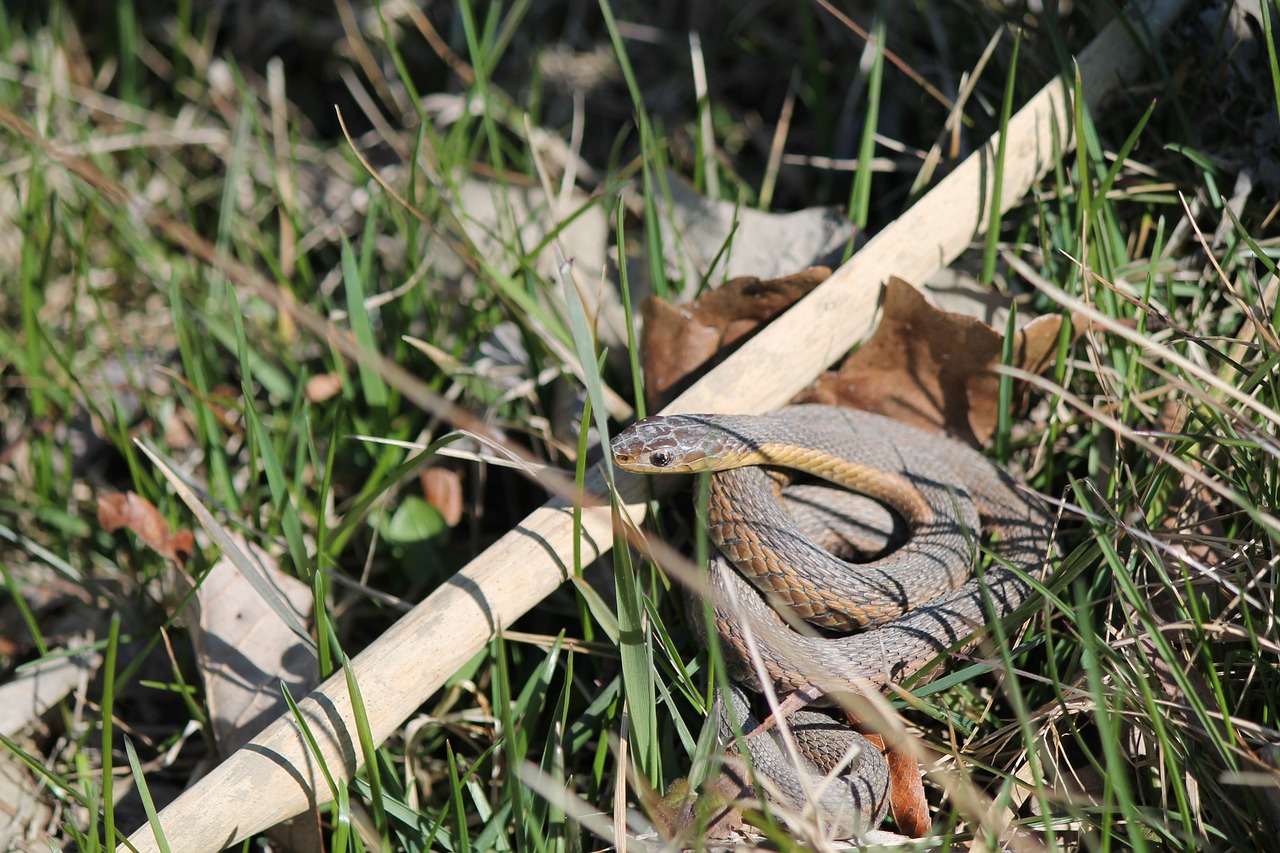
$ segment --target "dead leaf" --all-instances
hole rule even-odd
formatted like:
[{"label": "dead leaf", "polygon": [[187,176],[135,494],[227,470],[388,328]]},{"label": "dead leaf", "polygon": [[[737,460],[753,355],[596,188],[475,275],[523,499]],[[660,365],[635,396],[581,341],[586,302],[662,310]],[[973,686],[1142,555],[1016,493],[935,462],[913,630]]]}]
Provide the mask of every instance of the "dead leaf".
[{"label": "dead leaf", "polygon": [[701,375],[726,358],[764,324],[799,300],[831,274],[829,267],[813,267],[783,278],[765,281],[752,277],[737,278],[685,305],[673,305],[655,297],[646,298],[641,308],[644,321],[641,341],[646,381],[646,401],[651,411],[660,409]]},{"label": "dead leaf", "polygon": [[[1170,662],[1161,652],[1157,644],[1148,633],[1142,633],[1136,639],[1150,665],[1151,671],[1160,687],[1166,710],[1166,725],[1176,725],[1208,744],[1216,744],[1220,734],[1210,732],[1194,708],[1215,708],[1215,691],[1202,673],[1188,657],[1181,665]],[[1270,777],[1270,782],[1253,785],[1258,803],[1273,826],[1280,818],[1280,774],[1274,772],[1273,755],[1265,751],[1257,752],[1240,730],[1235,729],[1232,746],[1237,758],[1242,760],[1244,772],[1260,773]],[[1195,697],[1194,704],[1183,687],[1188,686]]]},{"label": "dead leaf", "polygon": [[227,558],[220,558],[205,577],[189,607],[192,617],[191,629],[198,665],[205,685],[216,744],[225,757],[250,740],[264,725],[288,711],[281,690],[281,681],[295,697],[302,697],[318,683],[318,664],[311,650],[276,611],[281,606],[289,608],[303,625],[308,621],[313,603],[310,586],[279,570],[270,555],[243,539],[239,547],[254,561],[278,598],[273,607]]},{"label": "dead leaf", "polygon": [[[532,263],[540,275],[550,279],[560,265],[556,247],[574,265],[585,309],[601,342],[615,347],[626,343],[626,326],[620,298],[614,288],[601,286],[608,258],[609,216],[602,204],[591,204],[590,196],[574,188],[564,198],[548,199],[540,186],[508,181],[501,182],[478,176],[467,176],[458,184],[454,209],[465,212],[458,220],[479,255],[490,265],[512,272]],[[442,243],[432,241],[433,273],[449,278],[464,278],[468,274],[464,264]],[[551,297],[557,311],[564,312],[562,292]],[[544,246],[534,259],[526,257],[528,247]],[[554,243],[546,239],[554,234]]]},{"label": "dead leaf", "polygon": [[461,521],[464,505],[461,481],[461,476],[458,471],[451,468],[432,465],[423,470],[420,476],[420,480],[425,498],[429,504],[441,513],[446,524],[452,528]]},{"label": "dead leaf", "polygon": [[[893,276],[886,285],[881,320],[874,334],[845,360],[838,370],[825,373],[793,402],[838,405],[876,412],[929,431],[944,433],[979,447],[989,439],[997,424],[999,378],[993,369],[1000,364],[1003,338],[995,329],[972,317],[942,311],[930,305],[915,287]],[[1056,355],[1061,316],[1045,316],[1030,321],[1016,335],[1013,365],[1035,373],[1045,368]]]},{"label": "dead leaf", "polygon": [[166,558],[182,564],[192,555],[195,546],[193,534],[186,530],[172,532],[166,520],[150,502],[133,492],[105,495],[98,500],[98,517],[100,525],[109,533],[124,528],[129,529],[145,544]]},{"label": "dead leaf", "polygon": [[304,394],[308,401],[314,403],[324,402],[341,392],[342,386],[341,374],[331,372],[310,377],[305,384]]},{"label": "dead leaf", "polygon": [[163,433],[165,445],[172,451],[193,449],[196,445],[194,416],[189,408],[180,407],[164,420]]},{"label": "dead leaf", "polygon": [[33,666],[24,668],[0,687],[0,734],[12,738],[69,694],[80,685],[88,682],[101,663],[101,654],[92,650],[76,654],[51,656]]},{"label": "dead leaf", "polygon": [[[37,782],[29,769],[13,750],[0,750],[0,842],[5,850],[47,849],[50,842],[44,831],[52,823],[52,809],[43,800],[41,795],[44,785]],[[34,744],[22,743],[30,754],[41,754]]]},{"label": "dead leaf", "polygon": [[924,838],[931,829],[930,811],[925,795],[920,765],[908,750],[896,745],[887,746],[883,734],[867,731],[863,734],[874,746],[883,752],[888,762],[889,774],[889,793],[890,809],[898,830],[908,838]]},{"label": "dead leaf", "polygon": [[[834,206],[812,208],[788,213],[773,213],[754,210],[737,203],[702,196],[681,176],[668,172],[665,183],[669,193],[655,196],[668,280],[684,281],[686,299],[702,281],[724,281],[745,276],[773,279],[807,267],[839,264],[857,233],[842,209]],[[649,281],[653,275],[641,269],[632,281]],[[648,252],[639,255],[647,260]]]}]

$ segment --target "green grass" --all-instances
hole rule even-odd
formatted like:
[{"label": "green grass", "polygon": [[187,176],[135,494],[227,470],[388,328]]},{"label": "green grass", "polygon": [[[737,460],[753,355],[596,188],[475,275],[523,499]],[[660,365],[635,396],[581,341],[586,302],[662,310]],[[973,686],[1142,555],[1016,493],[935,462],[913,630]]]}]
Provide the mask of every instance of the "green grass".
[{"label": "green grass", "polygon": [[[0,106],[91,167],[74,174],[12,128],[0,131],[0,563],[5,583],[0,661],[9,682],[42,660],[104,648],[102,671],[2,744],[42,806],[22,831],[79,850],[107,850],[178,793],[211,750],[210,711],[182,616],[177,569],[129,533],[106,534],[96,520],[97,497],[135,490],[179,530],[200,526],[141,443],[173,461],[208,511],[314,590],[320,670],[328,675],[545,498],[545,490],[509,467],[417,457],[461,413],[532,457],[583,477],[584,422],[603,434],[631,417],[639,386],[628,336],[613,340],[592,306],[601,271],[552,261],[552,244],[595,216],[631,262],[624,279],[631,293],[693,290],[702,283],[669,280],[662,227],[670,169],[744,207],[765,193],[778,209],[851,202],[850,215],[874,233],[918,195],[913,172],[843,174],[787,165],[765,190],[770,138],[788,88],[796,92],[787,153],[871,157],[887,137],[924,156],[941,137],[946,111],[879,53],[859,70],[863,45],[817,7],[707,21],[699,32],[708,94],[695,95],[685,14],[641,5],[433,4],[429,31],[401,10],[361,8],[357,40],[336,52],[328,13],[264,22],[239,9],[215,25],[203,4],[133,2],[104,15],[59,3],[0,9]],[[1090,850],[1276,849],[1277,651],[1280,379],[1277,188],[1260,168],[1239,184],[1241,168],[1277,163],[1280,73],[1265,40],[1244,63],[1227,27],[1188,18],[1167,38],[1162,68],[1094,114],[1076,114],[1077,148],[959,264],[1019,300],[1018,316],[1062,312],[1092,319],[994,442],[1035,488],[1060,502],[1060,559],[1032,617],[895,706],[943,757],[929,784],[941,836],[920,850],[970,842]],[[370,764],[321,814],[328,849],[583,850],[603,845],[581,826],[607,826],[620,787],[665,790],[706,755],[707,676],[721,664],[694,642],[677,587],[641,556],[618,550],[612,566],[588,568],[474,659],[387,743],[359,742]],[[994,32],[1024,23],[1020,41],[1006,31],[964,107],[963,143],[979,145],[1097,29],[1087,4],[1062,21],[1000,19],[987,6],[956,1],[866,14],[888,49],[953,99]],[[464,521],[453,528],[422,497],[422,465],[438,463],[462,474]],[[589,73],[593,55],[613,56],[577,108],[556,75]],[[570,167],[577,189],[543,231],[521,230],[555,194]],[[675,539],[691,517],[686,499],[665,507],[657,526]],[[295,325],[280,300],[310,307],[331,326]],[[530,127],[579,144],[580,161],[540,142]],[[205,541],[184,572],[198,579],[219,553]],[[485,180],[493,212],[482,214],[471,177]],[[98,610],[116,614],[109,627],[78,632]],[[1262,26],[1274,46],[1277,8],[1264,2]],[[404,369],[351,358],[357,344]],[[309,392],[326,376],[340,382],[333,398]],[[430,50],[430,34],[449,44],[450,62]]]}]

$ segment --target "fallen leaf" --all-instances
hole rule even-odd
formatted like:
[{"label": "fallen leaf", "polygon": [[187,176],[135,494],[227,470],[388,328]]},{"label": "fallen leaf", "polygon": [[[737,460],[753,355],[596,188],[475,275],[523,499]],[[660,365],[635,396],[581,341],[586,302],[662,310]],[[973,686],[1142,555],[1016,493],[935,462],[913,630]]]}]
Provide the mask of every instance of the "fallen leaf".
[{"label": "fallen leaf", "polygon": [[[191,511],[223,555],[204,578],[199,591],[188,606],[192,639],[206,692],[215,744],[226,757],[247,743],[269,723],[287,712],[281,684],[295,697],[308,693],[318,682],[318,667],[306,625],[313,602],[309,586],[279,571],[272,557],[220,524],[185,480],[177,475],[174,464],[142,441],[140,447]],[[269,831],[269,837],[291,850],[321,850],[318,813],[313,809]],[[190,581],[184,573],[174,571],[176,578]]]},{"label": "fallen leaf", "polygon": [[830,268],[813,267],[783,278],[764,281],[754,277],[737,278],[685,305],[673,305],[655,297],[646,298],[641,308],[644,321],[641,341],[646,381],[646,401],[651,411],[660,409],[701,375],[726,358],[762,326],[808,293],[830,275]]},{"label": "fallen leaf", "polygon": [[[999,416],[998,400],[999,378],[994,369],[1001,363],[1002,334],[974,317],[942,311],[932,306],[916,288],[895,276],[886,284],[882,318],[874,334],[845,360],[838,370],[825,373],[793,402],[838,405],[876,412],[926,430],[944,433],[978,447],[984,444],[994,432]],[[1016,333],[1013,365],[1034,373],[1044,369],[1055,356],[1062,317],[1049,315],[1032,320]]]},{"label": "fallen leaf", "polygon": [[98,517],[100,525],[108,532],[114,532],[122,528],[128,528],[145,544],[166,558],[181,564],[194,553],[194,535],[188,530],[172,532],[168,523],[152,503],[132,492],[105,495],[98,500]]},{"label": "fallen leaf", "polygon": [[[0,840],[6,850],[25,850],[48,849],[52,846],[49,837],[45,835],[47,827],[54,823],[51,807],[43,801],[41,794],[45,789],[45,784],[37,782],[30,770],[14,750],[0,750]],[[38,755],[41,751],[33,744],[21,743],[28,753]]]},{"label": "fallen leaf", "polygon": [[464,505],[460,472],[454,469],[433,464],[421,472],[420,480],[427,502],[443,516],[446,525],[451,528],[455,526],[461,521]]},{"label": "fallen leaf", "polygon": [[875,732],[864,732],[864,737],[883,752],[888,762],[889,774],[889,797],[891,814],[897,827],[902,834],[910,838],[924,838],[931,829],[930,811],[925,795],[919,762],[905,749],[895,745],[886,745],[883,735]]},{"label": "fallen leaf", "polygon": [[[465,212],[458,221],[474,245],[477,254],[488,264],[512,273],[531,264],[544,279],[560,266],[557,248],[576,271],[585,310],[601,342],[611,346],[624,345],[627,340],[625,314],[615,288],[603,285],[610,229],[609,216],[604,207],[579,190],[573,190],[564,198],[548,199],[540,186],[468,176],[458,186],[454,209]],[[468,276],[465,268],[442,243],[432,241],[433,273],[459,279]],[[563,315],[565,293],[553,292],[547,294],[555,310]],[[535,258],[528,258],[529,247],[543,246]]]},{"label": "fallen leaf", "polygon": [[[1048,369],[1056,360],[1063,317],[1057,315],[1044,315],[1030,320],[1017,330],[1014,351],[1014,366],[1030,373],[1038,374]],[[1071,335],[1073,339],[1082,329],[1081,320],[1074,316],[1069,319],[1072,325]]]},{"label": "fallen leaf", "polygon": [[276,568],[275,561],[264,551],[241,538],[240,548],[257,566],[277,599],[274,605],[264,600],[259,592],[226,557],[219,559],[204,577],[188,609],[192,616],[190,626],[199,670],[204,681],[215,741],[224,757],[246,743],[267,724],[288,710],[281,691],[282,682],[295,698],[303,696],[318,683],[318,664],[312,651],[276,611],[281,606],[288,608],[300,623],[306,624],[314,602],[310,586]]},{"label": "fallen leaf", "polygon": [[69,694],[79,685],[88,682],[101,663],[101,654],[93,650],[72,654],[54,654],[32,666],[23,668],[0,687],[0,734],[12,738]]},{"label": "fallen leaf", "polygon": [[[665,184],[670,193],[655,196],[667,279],[684,282],[686,294],[692,294],[702,281],[719,282],[749,275],[767,279],[783,277],[790,271],[815,266],[838,265],[858,232],[838,206],[817,207],[788,213],[772,213],[755,210],[732,201],[709,198],[697,192],[684,178],[668,171]],[[632,281],[648,281],[653,277],[644,269]],[[641,252],[639,256],[647,260],[648,252]]]},{"label": "fallen leaf", "polygon": [[304,390],[305,398],[310,402],[315,403],[324,402],[341,392],[342,386],[341,374],[331,372],[310,377],[306,382]]},{"label": "fallen leaf", "polygon": [[196,444],[194,417],[190,409],[181,406],[165,419],[163,426],[163,433],[165,445],[172,451],[192,449]]},{"label": "fallen leaf", "polygon": [[[1222,522],[1226,514],[1213,491],[1205,483],[1204,465],[1193,457],[1187,462],[1200,477],[1190,472],[1183,474],[1180,484],[1168,495],[1166,511],[1161,515],[1160,527],[1169,534],[1168,540],[1174,552],[1180,551],[1205,567],[1217,567],[1234,547]],[[1157,422],[1157,429],[1175,436],[1185,429],[1190,410],[1183,400],[1170,400],[1163,403]],[[1174,620],[1180,608],[1179,603],[1166,593],[1155,593],[1152,605],[1160,607],[1162,619]],[[1170,565],[1171,574],[1176,577],[1186,573],[1186,565]],[[1197,569],[1192,574],[1197,575],[1204,569]],[[1167,443],[1176,445],[1176,438]]]}]

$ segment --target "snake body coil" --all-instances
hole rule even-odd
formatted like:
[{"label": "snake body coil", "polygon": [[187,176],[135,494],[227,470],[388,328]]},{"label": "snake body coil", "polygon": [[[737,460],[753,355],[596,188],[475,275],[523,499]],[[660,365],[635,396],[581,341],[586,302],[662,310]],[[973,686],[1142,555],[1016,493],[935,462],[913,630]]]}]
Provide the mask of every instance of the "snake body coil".
[{"label": "snake body coil", "polygon": [[[1025,576],[1036,573],[1048,550],[1051,525],[1045,505],[987,459],[964,445],[867,412],[827,406],[795,406],[767,416],[680,415],[642,420],[615,438],[611,450],[620,468],[648,473],[713,471],[707,533],[721,553],[708,562],[711,604],[733,677],[754,690],[761,687],[748,648],[754,644],[765,673],[779,692],[798,690],[825,695],[866,692],[912,675],[937,656],[962,642],[991,617],[1002,618],[1017,608],[1031,591]],[[844,509],[850,496],[830,485],[860,493],[892,508],[907,531],[904,545],[863,563],[851,563],[832,553],[832,541],[852,543],[853,551],[877,551],[885,542],[884,520],[858,532],[859,514]],[[797,771],[752,748],[755,764],[772,778]],[[971,577],[979,543],[989,539],[995,560],[981,578]],[[798,473],[823,481],[822,487],[794,484]],[[828,632],[872,626],[876,629],[837,637]],[[862,804],[864,825],[880,820]],[[796,620],[830,629],[822,637]]]}]

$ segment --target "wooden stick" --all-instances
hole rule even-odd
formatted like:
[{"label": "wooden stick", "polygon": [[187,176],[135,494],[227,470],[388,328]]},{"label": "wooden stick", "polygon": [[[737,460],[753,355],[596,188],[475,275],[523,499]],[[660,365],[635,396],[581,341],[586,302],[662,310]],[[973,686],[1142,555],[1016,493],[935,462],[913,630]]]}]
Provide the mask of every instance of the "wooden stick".
[{"label": "wooden stick", "polygon": [[[986,228],[996,147],[994,138],[881,233],[816,289],[671,404],[665,411],[762,412],[780,407],[868,333],[883,280],[893,275],[920,282],[953,261]],[[375,742],[386,738],[504,625],[510,625],[563,582],[570,568],[573,540],[572,512],[560,501],[539,508],[406,615],[353,661]],[[292,717],[282,717],[165,808],[158,817],[171,849],[185,853],[219,850],[329,799],[327,786]],[[1011,208],[1072,144],[1071,81],[1059,76],[1010,119],[1000,209]],[[1137,4],[1136,25],[1114,20],[1079,56],[1078,67],[1087,104],[1093,106],[1141,66],[1144,52],[1133,44],[1127,28],[1154,36],[1162,32],[1183,8],[1187,0],[1149,0]],[[331,772],[345,772],[341,785],[357,769],[359,750],[346,682],[338,673],[299,704]],[[608,551],[614,540],[608,507],[587,507],[582,512],[583,559],[587,562]],[[628,477],[619,483],[624,509],[637,521],[644,513],[641,483]],[[127,844],[146,853],[159,850],[149,824],[134,832]],[[600,473],[594,471],[587,486],[602,489]]]}]

